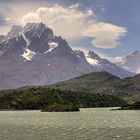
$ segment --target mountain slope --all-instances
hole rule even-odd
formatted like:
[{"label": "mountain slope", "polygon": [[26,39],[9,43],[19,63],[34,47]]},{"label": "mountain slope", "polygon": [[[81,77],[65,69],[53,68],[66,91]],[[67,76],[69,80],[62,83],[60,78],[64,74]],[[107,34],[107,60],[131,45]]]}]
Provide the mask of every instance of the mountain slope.
[{"label": "mountain slope", "polygon": [[[115,81],[119,81],[119,77],[118,79],[117,77],[110,74],[106,72],[96,72],[92,73],[86,74],[85,75],[72,79],[71,79],[67,81],[60,82],[52,85],[54,87],[60,88],[66,90],[66,89],[71,90],[77,91],[92,92],[100,93],[106,91],[104,90],[108,90],[110,88],[112,89],[112,87],[110,87],[110,84],[111,84]],[[108,92],[107,94],[109,94]]]},{"label": "mountain slope", "polygon": [[129,71],[135,72],[136,73],[140,73],[140,52],[138,51],[136,51],[131,54],[125,57],[120,58],[116,59],[116,60],[115,64]]},{"label": "mountain slope", "polygon": [[81,76],[70,80],[61,82],[51,85],[51,87],[56,88],[62,89],[64,90],[81,91],[89,93],[96,93],[100,94],[115,95],[121,97],[130,102],[137,101],[135,100],[140,100],[140,75],[137,75],[131,78],[121,79],[106,72],[94,72],[96,73],[92,73]]},{"label": "mountain slope", "polygon": [[54,83],[60,81],[65,80],[82,75],[88,73],[98,71],[107,71],[122,78],[132,76],[133,73],[128,72],[119,67],[112,63],[107,60],[101,58],[95,53],[90,51],[90,52],[86,54],[81,51],[76,51],[72,50],[66,40],[59,36],[59,37],[54,35],[52,29],[51,29],[42,23],[28,23],[23,27],[17,25],[13,26],[10,32],[8,32],[6,36],[1,36],[0,39],[0,89],[12,88],[16,88],[28,85],[46,85]]}]

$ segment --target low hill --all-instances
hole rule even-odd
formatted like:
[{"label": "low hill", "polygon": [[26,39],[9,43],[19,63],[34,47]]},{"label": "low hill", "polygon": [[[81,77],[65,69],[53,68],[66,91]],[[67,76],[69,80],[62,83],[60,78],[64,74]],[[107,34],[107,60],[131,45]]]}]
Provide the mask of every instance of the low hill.
[{"label": "low hill", "polygon": [[[122,99],[115,96],[107,95],[102,95],[94,93],[76,92],[71,91],[67,90],[54,89],[42,87],[33,87],[29,88],[20,89],[15,91],[13,91],[11,93],[0,98],[0,109],[15,109],[13,110],[19,109],[23,110],[24,109],[34,109],[49,110],[55,107],[55,110],[57,110],[56,106],[57,107],[61,107],[61,109],[66,108],[72,107],[72,108],[76,106],[83,107],[111,107],[122,106],[125,104],[127,104]],[[49,109],[46,108],[50,107],[49,108]]]},{"label": "low hill", "polygon": [[134,102],[135,101],[140,100],[140,75],[137,75],[131,78],[121,79],[108,73],[109,72],[93,72],[95,73],[90,73],[73,79],[66,81],[59,82],[50,86],[50,87],[57,88],[64,90],[80,91],[84,91],[84,92],[101,94],[112,95],[123,97],[126,101],[130,102]]},{"label": "low hill", "polygon": [[95,72],[93,73],[86,74],[84,75],[79,77],[66,81],[59,82],[55,84],[54,83],[51,87],[55,88],[59,88],[64,90],[68,89],[66,90],[78,91],[91,92],[100,93],[111,94],[113,93],[109,91],[111,91],[113,87],[109,85],[112,85],[121,80],[117,77],[110,74],[106,72]]}]

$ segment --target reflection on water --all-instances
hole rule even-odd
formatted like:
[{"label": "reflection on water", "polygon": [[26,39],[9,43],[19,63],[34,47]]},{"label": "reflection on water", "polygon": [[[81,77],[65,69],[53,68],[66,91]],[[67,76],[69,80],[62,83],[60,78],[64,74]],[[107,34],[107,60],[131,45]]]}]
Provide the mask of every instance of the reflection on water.
[{"label": "reflection on water", "polygon": [[107,108],[97,109],[83,109],[79,112],[67,113],[51,112],[53,113],[45,113],[38,111],[0,111],[0,140],[140,140],[140,111],[111,111]]}]

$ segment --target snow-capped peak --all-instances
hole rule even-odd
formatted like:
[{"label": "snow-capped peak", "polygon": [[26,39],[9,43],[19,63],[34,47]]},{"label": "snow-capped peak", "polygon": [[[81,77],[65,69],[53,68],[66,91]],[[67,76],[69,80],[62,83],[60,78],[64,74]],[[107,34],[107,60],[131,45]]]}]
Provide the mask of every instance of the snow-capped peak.
[{"label": "snow-capped peak", "polygon": [[95,65],[100,65],[100,62],[97,60],[92,58],[89,54],[90,53],[84,53],[85,55],[85,57],[87,61],[89,64],[94,66]]},{"label": "snow-capped peak", "polygon": [[35,52],[30,50],[27,48],[21,56],[24,58],[25,58],[26,61],[32,61],[32,60],[36,53]]},{"label": "snow-capped peak", "polygon": [[118,63],[124,64],[126,61],[125,57],[116,57],[115,59],[115,63],[117,63],[120,64]]}]

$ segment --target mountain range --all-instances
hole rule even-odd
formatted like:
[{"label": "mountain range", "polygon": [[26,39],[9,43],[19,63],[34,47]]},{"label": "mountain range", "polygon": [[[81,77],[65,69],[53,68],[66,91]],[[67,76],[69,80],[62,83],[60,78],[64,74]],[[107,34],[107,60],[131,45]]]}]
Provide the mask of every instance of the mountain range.
[{"label": "mountain range", "polygon": [[128,71],[105,59],[100,58],[97,54],[92,51],[85,53],[80,50],[73,50],[69,45],[66,40],[59,36],[54,35],[53,31],[43,23],[28,23],[24,26],[14,25],[10,31],[5,35],[0,35],[0,89],[7,89],[7,88],[11,89],[20,87],[28,85],[47,85],[61,81],[70,79],[87,73],[99,71],[106,71],[121,78],[130,77],[134,75],[134,73]]},{"label": "mountain range", "polygon": [[128,71],[135,72],[136,73],[140,73],[140,52],[138,51],[136,51],[131,54],[125,57],[117,57],[116,60],[115,64],[124,69]]},{"label": "mountain range", "polygon": [[42,109],[47,107],[51,105],[57,106],[58,104],[63,106],[66,105],[73,105],[71,104],[77,105],[80,107],[102,107],[125,106],[125,108],[128,103],[128,106],[138,101],[140,101],[140,74],[130,78],[121,79],[107,72],[94,72],[87,74],[65,81],[60,82],[47,86],[29,86],[16,89],[12,90],[1,90],[0,93],[0,109]]}]

